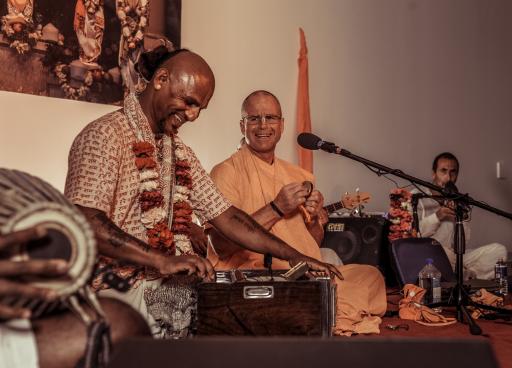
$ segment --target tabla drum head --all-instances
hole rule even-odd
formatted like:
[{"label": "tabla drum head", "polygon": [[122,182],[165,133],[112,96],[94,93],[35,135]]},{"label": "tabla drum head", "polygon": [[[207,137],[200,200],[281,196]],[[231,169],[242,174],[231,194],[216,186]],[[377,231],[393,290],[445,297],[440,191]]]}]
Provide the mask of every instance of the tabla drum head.
[{"label": "tabla drum head", "polygon": [[38,226],[42,226],[47,229],[48,235],[42,239],[11,247],[0,255],[3,260],[8,259],[12,261],[58,259],[64,259],[68,264],[68,273],[61,277],[39,277],[20,275],[18,279],[35,286],[53,289],[58,296],[57,300],[50,302],[42,300],[29,300],[23,297],[15,296],[0,296],[2,303],[9,305],[29,308],[33,311],[32,317],[38,316],[62,305],[73,295],[84,288],[92,273],[96,256],[96,243],[94,234],[84,215],[61,193],[46,182],[32,175],[19,171],[0,168],[0,234],[5,234]]},{"label": "tabla drum head", "polygon": [[84,217],[79,213],[67,207],[54,203],[38,203],[27,207],[14,215],[2,230],[3,233],[21,230],[35,226],[42,226],[47,229],[48,235],[42,239],[30,242],[22,246],[18,254],[13,256],[12,260],[49,259],[63,259],[69,264],[68,274],[60,278],[47,279],[43,278],[31,278],[31,283],[35,286],[50,288],[56,291],[59,296],[66,296],[75,292],[85,284],[90,276],[94,265],[96,254],[96,246],[93,232]]}]

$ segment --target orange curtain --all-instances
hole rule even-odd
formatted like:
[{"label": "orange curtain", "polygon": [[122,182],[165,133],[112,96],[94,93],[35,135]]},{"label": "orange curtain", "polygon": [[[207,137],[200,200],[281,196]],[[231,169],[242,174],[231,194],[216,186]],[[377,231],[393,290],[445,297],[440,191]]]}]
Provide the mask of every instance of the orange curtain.
[{"label": "orange curtain", "polygon": [[[304,132],[311,132],[311,122],[309,100],[308,63],[307,48],[305,36],[303,29],[299,27],[300,37],[300,47],[298,61],[298,81],[296,122],[297,134]],[[311,150],[307,150],[299,146],[298,147],[299,166],[312,173],[313,171],[313,154]]]}]

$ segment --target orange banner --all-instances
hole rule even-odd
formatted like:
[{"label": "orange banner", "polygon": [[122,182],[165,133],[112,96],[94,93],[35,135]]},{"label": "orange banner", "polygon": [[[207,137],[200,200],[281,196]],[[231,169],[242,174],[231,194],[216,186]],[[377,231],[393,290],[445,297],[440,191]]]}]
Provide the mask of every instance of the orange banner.
[{"label": "orange banner", "polygon": [[[309,100],[308,61],[306,41],[304,31],[299,27],[300,35],[300,47],[298,61],[298,79],[297,102],[296,124],[297,134],[304,132],[311,132],[311,121]],[[297,145],[298,149],[299,166],[312,173],[313,171],[313,154],[311,150],[307,150]]]}]

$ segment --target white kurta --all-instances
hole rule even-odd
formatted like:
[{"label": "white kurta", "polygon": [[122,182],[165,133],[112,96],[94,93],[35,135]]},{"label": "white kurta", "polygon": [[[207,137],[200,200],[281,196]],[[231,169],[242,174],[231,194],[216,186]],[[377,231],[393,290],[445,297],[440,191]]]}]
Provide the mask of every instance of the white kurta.
[{"label": "white kurta", "polygon": [[[419,231],[422,237],[430,237],[436,239],[443,247],[454,269],[457,256],[453,249],[455,224],[451,221],[440,221],[436,214],[441,206],[437,201],[427,198],[419,199],[418,208]],[[507,252],[506,247],[501,244],[496,243],[492,243],[469,250],[466,249],[463,259],[464,273],[465,278],[494,279],[494,268],[495,264],[499,258],[507,259]],[[464,222],[464,227],[466,243],[470,240],[470,229],[469,222]],[[422,188],[425,193],[430,194],[432,193],[426,188]],[[419,193],[418,189],[414,189],[411,193]]]}]

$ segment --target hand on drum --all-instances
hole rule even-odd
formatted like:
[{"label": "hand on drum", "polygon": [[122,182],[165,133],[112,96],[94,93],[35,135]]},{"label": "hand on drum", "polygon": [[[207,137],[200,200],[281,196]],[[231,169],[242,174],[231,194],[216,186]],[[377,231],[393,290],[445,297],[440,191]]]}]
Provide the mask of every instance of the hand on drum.
[{"label": "hand on drum", "polygon": [[6,254],[9,254],[9,250],[26,242],[44,237],[46,234],[46,230],[40,226],[28,229],[19,231],[4,235],[0,235],[0,320],[19,318],[30,318],[30,310],[18,307],[14,307],[8,306],[2,303],[3,297],[20,296],[37,299],[51,300],[56,297],[55,292],[50,289],[35,287],[17,279],[21,276],[33,275],[46,277],[61,276],[65,274],[68,268],[67,263],[62,260],[43,260],[13,261],[6,258]]}]

